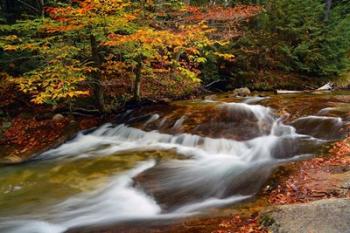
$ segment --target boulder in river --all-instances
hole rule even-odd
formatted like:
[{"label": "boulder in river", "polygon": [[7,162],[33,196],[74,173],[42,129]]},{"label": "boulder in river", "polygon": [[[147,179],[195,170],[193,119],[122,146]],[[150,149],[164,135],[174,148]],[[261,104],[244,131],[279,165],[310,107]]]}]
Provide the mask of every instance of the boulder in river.
[{"label": "boulder in river", "polygon": [[55,114],[52,118],[53,121],[60,121],[64,119],[64,116],[61,114]]},{"label": "boulder in river", "polygon": [[251,94],[251,90],[250,92],[249,88],[245,87],[244,88],[240,88],[233,90],[233,95],[234,97],[239,96],[243,97],[248,96]]},{"label": "boulder in river", "polygon": [[209,101],[211,101],[217,98],[217,95],[207,95],[209,96],[205,96],[204,99],[204,100]]},{"label": "boulder in river", "polygon": [[350,199],[328,199],[307,203],[286,205],[274,207],[262,213],[260,218],[263,225],[267,226],[273,233],[312,233],[310,232],[319,233],[341,233],[350,232]]}]

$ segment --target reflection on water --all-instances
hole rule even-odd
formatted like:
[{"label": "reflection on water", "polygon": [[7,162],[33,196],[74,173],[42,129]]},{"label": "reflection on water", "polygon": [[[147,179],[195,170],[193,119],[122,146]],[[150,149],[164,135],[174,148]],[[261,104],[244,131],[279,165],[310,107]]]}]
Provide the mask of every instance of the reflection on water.
[{"label": "reflection on water", "polygon": [[230,99],[219,97],[210,101],[178,102],[171,105],[158,107],[154,106],[127,112],[120,116],[117,124],[106,124],[91,132],[82,132],[71,141],[57,148],[44,153],[30,163],[15,167],[0,167],[0,232],[28,233],[61,232],[80,226],[99,225],[139,219],[165,219],[182,217],[204,212],[207,208],[222,206],[247,199],[255,195],[269,176],[273,168],[283,163],[313,154],[326,142],[339,139],[346,133],[344,129],[349,119],[346,112],[340,110],[338,116],[333,109],[342,108],[349,102],[343,95],[326,95],[312,96],[297,96],[277,96]]},{"label": "reflection on water", "polygon": [[[138,162],[150,159],[169,158],[169,159],[177,157],[175,153],[170,151],[148,151],[144,152],[123,153],[116,155],[104,156],[91,158],[91,157],[69,161],[63,161],[59,163],[52,161],[33,162],[21,166],[1,168],[0,185],[0,216],[7,216],[11,213],[15,214],[28,214],[33,213],[33,209],[41,209],[50,204],[54,204],[58,201],[79,193],[93,191],[99,187],[103,187],[110,181],[109,177],[126,171],[136,166]],[[21,208],[12,208],[16,206]]]}]

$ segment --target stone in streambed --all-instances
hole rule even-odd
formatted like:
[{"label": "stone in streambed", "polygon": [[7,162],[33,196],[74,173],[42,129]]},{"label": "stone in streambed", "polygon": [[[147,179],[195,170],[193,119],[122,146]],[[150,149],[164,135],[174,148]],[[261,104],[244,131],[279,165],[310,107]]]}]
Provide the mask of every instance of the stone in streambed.
[{"label": "stone in streambed", "polygon": [[211,101],[217,98],[217,96],[215,95],[208,95],[210,96],[206,96],[202,99],[209,101],[207,100]]},{"label": "stone in streambed", "polygon": [[243,97],[249,96],[251,94],[251,90],[250,92],[249,88],[245,87],[244,88],[240,88],[233,90],[233,95],[232,93],[233,97],[234,97],[238,96]]},{"label": "stone in streambed", "polygon": [[350,199],[328,199],[302,204],[295,204],[279,206],[273,208],[265,211],[261,214],[260,220],[262,224],[268,227],[271,232],[276,233],[343,233],[350,232]]},{"label": "stone in streambed", "polygon": [[62,121],[64,118],[65,117],[61,114],[55,114],[52,118],[53,121]]}]

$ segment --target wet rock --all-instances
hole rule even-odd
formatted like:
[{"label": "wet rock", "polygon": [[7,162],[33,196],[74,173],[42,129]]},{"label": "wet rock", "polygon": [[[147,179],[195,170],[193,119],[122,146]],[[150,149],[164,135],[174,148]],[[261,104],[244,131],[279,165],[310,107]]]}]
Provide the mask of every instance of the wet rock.
[{"label": "wet rock", "polygon": [[171,103],[172,100],[169,98],[163,98],[158,102],[162,104],[167,104]]},{"label": "wet rock", "polygon": [[64,119],[64,116],[61,114],[55,114],[52,118],[53,121],[60,121]]},{"label": "wet rock", "polygon": [[233,94],[232,94],[234,97],[239,96],[243,97],[248,96],[251,94],[251,90],[250,92],[249,88],[245,87],[244,88],[240,88],[233,90]]},{"label": "wet rock", "polygon": [[[271,169],[270,164],[259,164],[248,169],[239,170],[238,174],[229,169],[223,173],[212,173],[209,175],[199,175],[200,170],[196,170],[196,165],[179,160],[172,164],[165,162],[160,162],[156,165],[133,178],[135,187],[144,190],[144,192],[153,197],[165,212],[171,212],[183,207],[190,207],[192,203],[198,203],[212,199],[224,199],[237,195],[237,202],[246,199],[253,194],[257,192],[271,174]],[[200,165],[205,169],[210,170],[211,165],[204,163]],[[192,180],[187,179],[192,176],[197,177]]]},{"label": "wet rock", "polygon": [[312,232],[323,233],[339,233],[350,232],[350,199],[329,199],[303,204],[286,205],[275,207],[262,213],[260,219],[261,223],[269,228],[274,233],[308,233]]},{"label": "wet rock", "polygon": [[312,116],[308,116],[306,117],[302,117],[290,123],[295,128],[296,128],[297,133],[302,134],[307,134],[317,138],[329,140],[332,139],[339,139],[341,138],[344,131],[342,129],[344,126],[342,119],[338,117],[332,117]]},{"label": "wet rock", "polygon": [[215,95],[208,95],[210,96],[206,96],[202,99],[207,100],[213,100],[217,98],[217,96]]}]

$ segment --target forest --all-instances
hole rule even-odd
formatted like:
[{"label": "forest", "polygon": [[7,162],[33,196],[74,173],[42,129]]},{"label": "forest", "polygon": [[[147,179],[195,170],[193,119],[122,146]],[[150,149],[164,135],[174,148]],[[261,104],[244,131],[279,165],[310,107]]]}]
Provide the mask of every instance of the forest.
[{"label": "forest", "polygon": [[[315,232],[336,233],[349,231],[350,161],[350,0],[72,0],[0,0],[0,233],[159,232],[247,233],[252,232]],[[318,222],[304,219],[316,219],[317,208],[321,209]]]},{"label": "forest", "polygon": [[257,90],[272,90],[279,88],[305,89],[332,80],[338,81],[342,87],[347,85],[349,65],[350,35],[350,7],[347,1],[288,0],[254,1],[194,1],[190,2],[174,1],[20,1],[2,1],[1,52],[0,57],[1,71],[1,96],[11,102],[12,87],[23,94],[23,100],[33,104],[57,105],[62,104],[71,108],[81,105],[91,104],[91,108],[103,112],[112,112],[131,100],[139,101],[143,99],[160,100],[166,98],[183,98],[200,92],[201,88],[227,90],[239,87],[247,87]]}]

